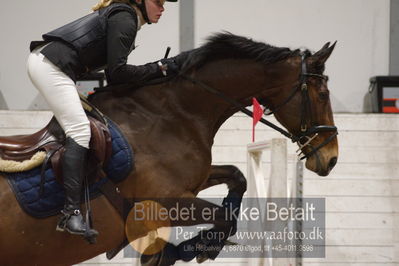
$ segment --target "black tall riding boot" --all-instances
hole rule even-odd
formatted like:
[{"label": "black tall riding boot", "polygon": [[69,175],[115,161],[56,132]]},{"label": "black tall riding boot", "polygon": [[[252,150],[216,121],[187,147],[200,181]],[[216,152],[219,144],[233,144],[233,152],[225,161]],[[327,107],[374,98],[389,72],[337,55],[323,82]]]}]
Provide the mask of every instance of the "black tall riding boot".
[{"label": "black tall riding boot", "polygon": [[56,230],[61,231],[65,230],[72,234],[84,235],[86,230],[86,226],[81,213],[80,208],[82,189],[83,177],[87,159],[87,153],[88,149],[83,147],[78,144],[71,138],[66,138],[65,151],[62,160],[62,169],[64,181],[65,195],[65,202],[64,209],[61,211],[64,216],[60,220],[57,226]]}]

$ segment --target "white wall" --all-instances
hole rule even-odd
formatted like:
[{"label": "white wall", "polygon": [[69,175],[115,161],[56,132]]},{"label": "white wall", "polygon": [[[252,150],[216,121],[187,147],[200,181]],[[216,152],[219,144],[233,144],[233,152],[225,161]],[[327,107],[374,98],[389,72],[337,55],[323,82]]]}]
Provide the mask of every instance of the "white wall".
[{"label": "white wall", "polygon": [[[248,1],[228,0],[196,0],[195,5],[195,42],[198,47],[210,33],[226,30],[276,45],[296,48],[304,46],[313,50],[319,49],[325,42],[338,40],[338,46],[327,65],[327,72],[331,77],[330,85],[334,111],[361,112],[363,108],[363,97],[367,91],[370,77],[376,75],[387,75],[389,71],[389,29],[390,13],[389,0],[255,0]],[[44,0],[40,1],[6,1],[0,10],[0,26],[1,40],[0,89],[5,98],[10,109],[27,109],[37,94],[26,75],[25,64],[30,40],[39,39],[41,34],[87,13],[96,0],[79,0],[59,1]],[[172,46],[172,55],[177,53],[179,40],[178,25],[179,21],[178,4],[166,3],[167,10],[159,25],[146,26],[139,33],[137,40],[138,49],[132,53],[129,62],[139,64],[158,59],[163,56],[166,46]]]},{"label": "white wall", "polygon": [[196,44],[202,43],[205,37],[214,32],[225,30],[279,46],[286,46],[297,49],[303,46],[312,50],[317,50],[329,41],[338,41],[338,46],[327,64],[327,72],[331,79],[329,86],[331,90],[333,110],[341,112],[361,112],[363,105],[363,97],[367,91],[370,77],[377,75],[387,75],[389,71],[389,50],[390,0],[336,0],[332,1],[324,0],[253,0],[249,1],[235,0],[202,0],[195,2],[197,11],[196,22]]}]

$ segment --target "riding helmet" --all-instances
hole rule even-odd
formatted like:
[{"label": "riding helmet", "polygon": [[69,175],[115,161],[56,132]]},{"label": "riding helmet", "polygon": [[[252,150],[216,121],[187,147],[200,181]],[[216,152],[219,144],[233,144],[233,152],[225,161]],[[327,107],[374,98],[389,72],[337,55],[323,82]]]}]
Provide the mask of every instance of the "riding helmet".
[{"label": "riding helmet", "polygon": [[[145,3],[146,0],[142,0],[141,3],[137,3],[136,0],[129,0],[130,3],[137,6],[140,10],[141,11],[143,16],[145,20],[148,24],[152,24],[151,23],[149,20],[146,8]],[[164,1],[172,2],[176,2],[179,0],[166,0]]]}]

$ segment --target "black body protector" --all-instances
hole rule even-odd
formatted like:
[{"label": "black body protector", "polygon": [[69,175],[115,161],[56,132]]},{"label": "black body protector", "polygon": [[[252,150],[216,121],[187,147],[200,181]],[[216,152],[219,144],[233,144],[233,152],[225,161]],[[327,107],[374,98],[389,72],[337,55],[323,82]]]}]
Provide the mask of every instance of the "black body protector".
[{"label": "black body protector", "polygon": [[[127,57],[135,47],[134,41],[137,33],[138,18],[135,8],[128,4],[122,3],[113,3],[107,7],[103,8],[50,32],[43,35],[43,41],[31,42],[31,52],[37,47],[45,43],[54,42],[41,51],[49,60],[75,81],[86,73],[106,69],[105,73],[107,77],[108,84],[117,84],[128,83],[135,87],[139,87],[151,80],[175,74],[179,67],[175,58],[163,59],[159,62],[155,62],[137,66],[127,64]],[[112,28],[109,27],[111,22]]]},{"label": "black body protector", "polygon": [[[106,67],[107,53],[107,20],[112,13],[119,11],[127,11],[135,17],[137,23],[137,16],[135,10],[130,5],[121,3],[114,3],[114,4],[91,13],[70,23],[43,35],[44,42],[61,41],[70,45],[77,51],[81,62],[86,68],[87,72],[100,69]],[[132,51],[135,47],[134,42],[129,50]],[[31,50],[35,48],[31,46]]]}]

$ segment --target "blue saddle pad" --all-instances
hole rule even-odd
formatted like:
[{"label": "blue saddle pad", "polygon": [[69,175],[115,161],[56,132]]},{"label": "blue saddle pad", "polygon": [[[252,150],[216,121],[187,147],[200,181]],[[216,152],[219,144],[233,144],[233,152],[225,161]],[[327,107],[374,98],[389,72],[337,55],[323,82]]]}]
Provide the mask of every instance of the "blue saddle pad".
[{"label": "blue saddle pad", "polygon": [[[62,185],[56,181],[52,168],[45,169],[45,178],[44,191],[43,195],[39,195],[41,177],[40,173],[41,169],[38,167],[29,171],[18,173],[3,173],[7,178],[22,209],[30,215],[37,218],[45,218],[54,215],[59,214],[64,205],[65,193]],[[107,165],[104,169],[107,177],[90,186],[90,192],[92,196],[99,193],[99,187],[110,179],[115,182],[119,182],[126,178],[133,168],[133,153],[131,148],[127,141],[119,129],[112,121],[108,119],[108,127],[112,137],[112,155]]]}]

